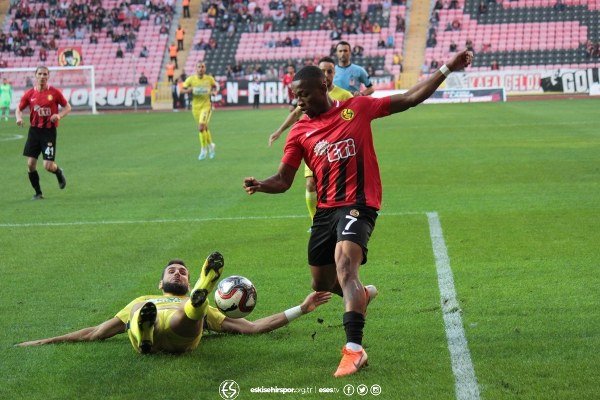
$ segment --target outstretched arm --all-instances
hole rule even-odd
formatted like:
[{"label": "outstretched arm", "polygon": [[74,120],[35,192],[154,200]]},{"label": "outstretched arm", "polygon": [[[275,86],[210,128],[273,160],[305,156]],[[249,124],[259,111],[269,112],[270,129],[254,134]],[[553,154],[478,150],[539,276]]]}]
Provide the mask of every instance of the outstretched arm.
[{"label": "outstretched arm", "polygon": [[126,325],[118,317],[113,317],[113,318],[104,322],[97,326],[85,328],[80,330],[63,335],[49,338],[24,342],[16,344],[16,346],[29,346],[69,342],[94,341],[103,340],[124,332],[126,331]]},{"label": "outstretched arm", "polygon": [[260,181],[257,180],[253,177],[248,177],[244,178],[244,190],[249,194],[254,194],[255,192],[276,193],[282,193],[288,190],[293,182],[295,174],[297,170],[284,163],[280,163],[278,171],[276,174],[264,180]]},{"label": "outstretched arm", "polygon": [[[419,104],[431,96],[442,83],[445,80],[446,76],[440,69],[433,74],[427,79],[417,84],[405,93],[391,96],[390,112],[391,114],[404,111]],[[470,51],[465,50],[456,54],[450,61],[445,64],[450,72],[463,69],[472,63],[473,55]]]},{"label": "outstretched arm", "polygon": [[332,294],[328,292],[313,292],[306,297],[302,304],[286,311],[253,321],[250,321],[242,318],[238,319],[225,318],[221,326],[222,332],[245,334],[253,334],[270,332],[287,324],[292,320],[302,315],[312,312],[319,306],[328,302],[331,298]]},{"label": "outstretched arm", "polygon": [[273,142],[277,140],[285,131],[301,118],[302,114],[300,107],[296,107],[296,109],[290,113],[288,115],[280,127],[276,131],[271,134],[269,138],[268,145],[271,146]]}]

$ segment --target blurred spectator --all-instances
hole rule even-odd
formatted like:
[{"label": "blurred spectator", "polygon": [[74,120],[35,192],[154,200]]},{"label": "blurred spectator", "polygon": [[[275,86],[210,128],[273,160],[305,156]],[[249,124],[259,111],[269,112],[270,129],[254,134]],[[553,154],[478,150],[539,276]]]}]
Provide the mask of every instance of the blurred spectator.
[{"label": "blurred spectator", "polygon": [[174,82],[174,78],[175,64],[171,61],[170,60],[166,67],[166,73],[169,84]]},{"label": "blurred spectator", "polygon": [[39,59],[41,62],[45,62],[47,59],[47,50],[44,48],[40,48],[39,53]]},{"label": "blurred spectator", "polygon": [[201,37],[199,41],[199,42],[194,45],[194,50],[198,50],[196,51],[202,50],[206,50],[207,45]]},{"label": "blurred spectator", "polygon": [[140,76],[138,80],[138,82],[140,85],[144,85],[148,84],[148,80],[144,73],[145,72],[141,72]]},{"label": "blurred spectator", "polygon": [[393,48],[395,43],[395,39],[393,35],[391,35],[391,34],[387,36],[386,45],[387,48]]},{"label": "blurred spectator", "polygon": [[266,76],[264,77],[268,80],[277,80],[278,78],[278,74],[273,64],[269,64],[266,71]]},{"label": "blurred spectator", "polygon": [[364,52],[364,47],[359,45],[355,45],[352,49],[352,54],[359,57],[363,56]]},{"label": "blurred spectator", "polygon": [[472,52],[474,52],[473,41],[471,39],[467,39],[465,43],[466,49]]},{"label": "blurred spectator", "polygon": [[381,37],[380,37],[377,43],[377,48],[380,48],[381,49],[386,47],[386,44],[383,38]]},{"label": "blurred spectator", "polygon": [[449,51],[452,52],[456,52],[457,50],[457,44],[453,41],[455,40],[452,40],[449,46]]},{"label": "blurred spectator", "polygon": [[121,49],[120,45],[119,45],[116,52],[116,58],[121,58],[121,60],[124,56],[123,50]]},{"label": "blurred spectator", "polygon": [[149,51],[147,47],[145,46],[143,46],[142,50],[140,52],[139,57],[143,58],[147,58],[149,55]]},{"label": "blurred spectator", "polygon": [[405,20],[402,16],[398,14],[396,17],[396,32],[404,32],[405,30]]},{"label": "blurred spectator", "polygon": [[567,8],[566,7],[562,0],[556,0],[556,2],[553,7],[556,11],[563,11]]},{"label": "blurred spectator", "polygon": [[178,51],[183,50],[184,48],[184,42],[185,30],[180,26],[182,25],[178,25],[176,32],[177,47]]},{"label": "blurred spectator", "polygon": [[490,65],[490,69],[493,70],[499,70],[500,68],[498,63],[497,60],[493,60]]},{"label": "blurred spectator", "polygon": [[479,14],[483,14],[487,13],[487,4],[482,0],[479,4]]},{"label": "blurred spectator", "polygon": [[178,69],[178,58],[177,60],[178,49],[177,44],[173,42],[169,47],[169,53],[170,61],[174,63],[175,67],[175,69]]},{"label": "blurred spectator", "polygon": [[376,75],[374,67],[372,63],[369,63],[366,68],[366,71],[369,76],[372,77]]},{"label": "blurred spectator", "polygon": [[437,40],[435,32],[433,32],[429,37],[427,40],[426,45],[426,47],[431,48],[436,46],[437,44]]},{"label": "blurred spectator", "polygon": [[190,18],[190,0],[182,0],[183,13],[183,17],[186,18]]}]

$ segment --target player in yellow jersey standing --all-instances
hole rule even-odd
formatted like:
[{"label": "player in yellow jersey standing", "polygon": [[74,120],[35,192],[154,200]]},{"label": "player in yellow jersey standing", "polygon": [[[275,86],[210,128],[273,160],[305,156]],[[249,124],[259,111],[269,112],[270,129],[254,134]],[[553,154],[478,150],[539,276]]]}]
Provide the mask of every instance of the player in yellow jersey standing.
[{"label": "player in yellow jersey standing", "polygon": [[206,74],[206,65],[203,61],[199,61],[196,65],[196,74],[191,76],[186,79],[183,85],[183,93],[192,93],[192,114],[195,120],[198,124],[199,137],[201,149],[198,159],[203,161],[208,155],[211,160],[215,155],[215,145],[212,141],[212,137],[208,126],[212,112],[211,94],[217,90],[217,81],[211,76]]},{"label": "player in yellow jersey standing", "polygon": [[[342,101],[353,97],[352,93],[333,84],[333,80],[335,76],[335,61],[329,57],[324,57],[319,60],[318,67],[324,72],[326,79],[329,97],[334,100]],[[316,190],[316,185],[312,171],[305,165],[306,191],[306,202],[311,221],[316,212],[317,197]],[[269,146],[282,135],[282,133],[290,127],[301,118],[303,114],[300,107],[296,107],[287,117],[280,127],[273,133],[269,136]]]}]

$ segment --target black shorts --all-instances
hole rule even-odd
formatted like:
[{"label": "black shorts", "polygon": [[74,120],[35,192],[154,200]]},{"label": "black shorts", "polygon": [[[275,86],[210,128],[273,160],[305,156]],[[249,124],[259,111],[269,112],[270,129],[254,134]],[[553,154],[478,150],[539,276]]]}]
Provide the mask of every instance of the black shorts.
[{"label": "black shorts", "polygon": [[53,161],[55,159],[57,131],[55,127],[51,128],[44,128],[30,127],[27,140],[24,147],[23,155],[27,157],[38,158],[41,153],[44,160],[49,160]]},{"label": "black shorts", "polygon": [[361,246],[363,250],[363,259],[361,264],[367,263],[368,242],[374,229],[376,220],[378,215],[376,210],[369,207],[352,205],[343,207],[335,208],[318,209],[313,219],[308,247],[308,261],[310,266],[319,266],[335,264],[335,250],[336,244],[340,241],[349,240]]}]

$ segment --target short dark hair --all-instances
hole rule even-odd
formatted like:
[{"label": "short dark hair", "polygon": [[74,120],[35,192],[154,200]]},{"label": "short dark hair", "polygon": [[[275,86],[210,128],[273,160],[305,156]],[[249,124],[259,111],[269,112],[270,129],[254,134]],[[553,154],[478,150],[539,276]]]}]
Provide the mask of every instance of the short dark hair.
[{"label": "short dark hair", "polygon": [[41,69],[43,69],[47,71],[49,75],[50,71],[49,68],[47,66],[41,65],[37,67],[36,66],[35,74],[37,74],[37,72]]},{"label": "short dark hair", "polygon": [[321,69],[316,66],[305,66],[297,72],[294,76],[293,81],[305,80],[312,79],[321,79],[321,80],[325,78],[325,76]]},{"label": "short dark hair", "polygon": [[350,51],[352,50],[352,48],[349,42],[345,41],[341,41],[337,43],[335,48],[337,52],[338,45],[339,46],[341,45],[348,46]]},{"label": "short dark hair", "polygon": [[335,64],[335,62],[332,57],[326,56],[319,59],[318,64],[325,62]]},{"label": "short dark hair", "polygon": [[182,265],[187,268],[183,260],[179,259],[173,259],[169,261],[163,270],[163,272],[161,278],[161,279],[164,278],[164,275],[169,266],[176,264]]}]

